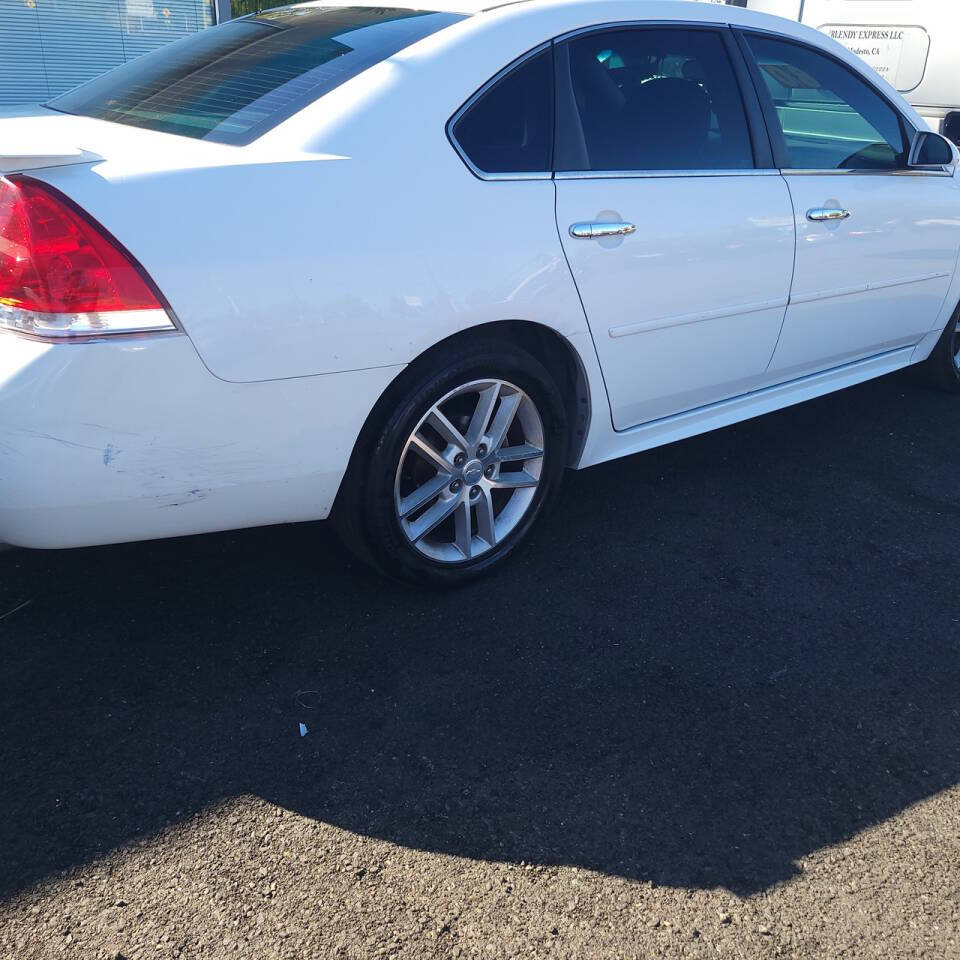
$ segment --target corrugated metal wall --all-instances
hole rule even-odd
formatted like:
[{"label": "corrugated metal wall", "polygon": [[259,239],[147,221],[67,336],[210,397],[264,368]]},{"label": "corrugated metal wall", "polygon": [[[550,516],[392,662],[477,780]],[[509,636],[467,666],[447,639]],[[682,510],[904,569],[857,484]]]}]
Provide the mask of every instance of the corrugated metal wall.
[{"label": "corrugated metal wall", "polygon": [[0,106],[41,102],[105,71],[165,43],[213,24],[213,0],[0,0]]}]

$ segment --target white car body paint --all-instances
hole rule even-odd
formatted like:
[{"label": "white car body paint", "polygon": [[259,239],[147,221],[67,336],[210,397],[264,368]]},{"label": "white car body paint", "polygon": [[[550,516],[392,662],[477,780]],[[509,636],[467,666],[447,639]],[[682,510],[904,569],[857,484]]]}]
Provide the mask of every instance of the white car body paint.
[{"label": "white car body paint", "polygon": [[[796,210],[797,250],[791,300],[771,371],[778,377],[794,377],[916,343],[930,328],[930,317],[938,317],[957,265],[957,214],[944,216],[949,209],[943,198],[957,191],[946,191],[940,178],[920,176],[842,176],[827,174],[786,176]],[[833,204],[851,211],[851,218],[834,224],[811,223],[806,216],[808,209]]]},{"label": "white car body paint", "polygon": [[[400,368],[394,367],[239,385],[210,376],[186,337],[50,345],[5,334],[0,339],[0,488],[0,532],[6,542],[36,547],[58,547],[173,536],[256,525],[317,519],[329,513],[353,444],[369,409]],[[321,411],[323,416],[306,416],[305,411]]]},{"label": "white car body paint", "polygon": [[[244,147],[227,146],[72,116],[49,114],[0,119],[0,171],[23,170],[61,190],[123,242],[163,291],[186,335],[47,346],[4,333],[0,346],[0,541],[57,548],[327,517],[361,428],[390,381],[429,347],[465,329],[503,320],[537,323],[558,333],[573,349],[586,386],[591,412],[575,467],[583,467],[732,423],[890,371],[927,356],[960,295],[955,263],[960,241],[960,192],[956,175],[928,178],[930,196],[913,208],[898,198],[893,219],[870,215],[873,251],[852,283],[913,278],[916,284],[851,293],[884,319],[881,337],[862,349],[846,341],[826,345],[831,370],[809,361],[803,314],[796,314],[795,357],[782,370],[776,358],[781,329],[792,345],[790,291],[798,195],[777,171],[744,177],[635,179],[629,183],[597,180],[482,180],[472,175],[446,137],[446,122],[473,93],[510,62],[548,39],[598,23],[679,21],[758,26],[822,47],[860,71],[862,66],[843,47],[805,27],[726,6],[662,0],[535,0],[477,13],[372,67]],[[662,231],[657,239],[639,231],[613,249],[560,237],[567,224],[611,210]],[[649,254],[665,261],[647,277],[648,299],[635,311],[636,283],[624,264]],[[812,259],[801,292],[838,289],[844,282]],[[811,178],[806,188],[821,204],[845,187],[858,194],[867,178],[835,177],[828,192]],[[706,211],[701,194],[711,182],[729,193],[731,204]],[[711,364],[690,364],[690,338],[706,336]],[[874,80],[917,129],[923,121],[892,88]],[[909,331],[895,326],[906,297],[913,297]],[[731,265],[734,246],[759,270]],[[77,149],[103,159],[66,162]],[[602,262],[610,283],[598,282],[592,267]],[[723,215],[741,212],[724,236]],[[249,260],[236,252],[256,243]],[[709,257],[711,236],[721,256]]]},{"label": "white car body paint", "polygon": [[[561,237],[588,316],[597,319],[594,335],[609,394],[615,428],[623,429],[748,392],[759,385],[777,344],[788,300],[795,244],[793,210],[784,179],[777,174],[756,176],[752,170],[750,176],[557,179],[557,208]],[[634,235],[600,241],[574,239],[564,227],[578,220],[608,220],[607,211],[638,226]],[[690,283],[691,272],[702,275],[704,282]]]}]

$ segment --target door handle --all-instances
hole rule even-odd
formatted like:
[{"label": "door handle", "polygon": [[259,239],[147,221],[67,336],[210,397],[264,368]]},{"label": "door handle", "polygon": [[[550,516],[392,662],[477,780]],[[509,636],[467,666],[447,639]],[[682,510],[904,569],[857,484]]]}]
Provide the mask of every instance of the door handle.
[{"label": "door handle", "polygon": [[812,208],[807,213],[807,219],[814,222],[820,222],[844,220],[851,217],[851,212],[845,209],[839,208]]},{"label": "door handle", "polygon": [[592,239],[609,237],[625,236],[636,232],[636,226],[629,222],[579,222],[571,225],[569,229],[570,236],[576,239]]}]

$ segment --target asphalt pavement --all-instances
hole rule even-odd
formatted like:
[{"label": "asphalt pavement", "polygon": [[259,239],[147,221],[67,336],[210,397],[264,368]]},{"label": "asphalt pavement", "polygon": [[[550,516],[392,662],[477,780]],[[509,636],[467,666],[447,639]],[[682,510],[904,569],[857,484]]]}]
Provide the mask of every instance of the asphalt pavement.
[{"label": "asphalt pavement", "polygon": [[0,957],[572,957],[727,956],[960,957],[960,399],[931,391],[906,372],[728,429],[569,476],[557,505],[505,570],[459,591],[421,592],[374,577],[348,555],[324,523],[62,552],[7,551],[0,559]]}]

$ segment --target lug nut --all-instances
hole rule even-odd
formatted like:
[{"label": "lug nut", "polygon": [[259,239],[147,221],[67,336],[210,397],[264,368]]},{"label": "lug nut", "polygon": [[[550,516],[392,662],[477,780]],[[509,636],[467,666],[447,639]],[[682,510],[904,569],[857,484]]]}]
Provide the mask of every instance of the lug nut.
[{"label": "lug nut", "polygon": [[487,479],[492,479],[495,473],[495,468],[493,464],[487,466],[485,470],[485,475]]},{"label": "lug nut", "polygon": [[453,481],[452,481],[449,487],[451,493],[458,493],[462,486],[462,481],[458,479]]},{"label": "lug nut", "polygon": [[464,453],[458,453],[455,457],[454,462],[455,467],[462,467],[466,459]]},{"label": "lug nut", "polygon": [[471,490],[471,497],[475,499],[480,496],[481,490],[479,486],[474,486]]},{"label": "lug nut", "polygon": [[485,444],[480,444],[477,450],[477,456],[481,457],[485,456],[487,452],[487,448]]}]

